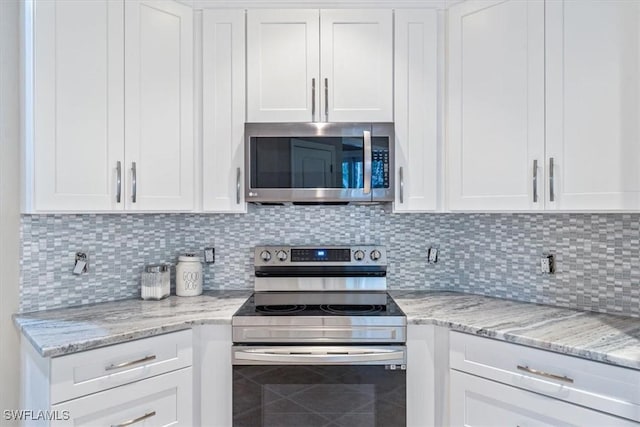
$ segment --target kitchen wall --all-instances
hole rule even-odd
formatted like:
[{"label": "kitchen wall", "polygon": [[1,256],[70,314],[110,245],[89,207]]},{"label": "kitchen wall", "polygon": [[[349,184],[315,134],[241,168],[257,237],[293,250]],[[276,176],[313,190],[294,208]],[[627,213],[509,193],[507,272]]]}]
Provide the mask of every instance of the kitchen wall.
[{"label": "kitchen wall", "polygon": [[[393,289],[445,289],[602,312],[640,316],[640,214],[390,214],[382,206],[306,206],[272,207],[250,206],[248,214],[35,215],[22,217],[22,242],[21,312],[128,298],[139,297],[139,276],[144,264],[162,262],[175,263],[179,253],[211,246],[216,247],[216,264],[204,266],[205,289],[252,289],[252,247],[259,244],[323,244],[373,243],[386,245],[389,252],[389,287]],[[75,250],[89,253],[89,273],[81,276],[71,275]],[[539,274],[539,258],[545,251],[557,256],[556,275]],[[429,246],[439,247],[439,261],[435,264],[426,263],[426,251]]]},{"label": "kitchen wall", "polygon": [[20,200],[19,187],[20,164],[19,61],[19,2],[15,0],[0,0],[0,380],[0,425],[5,426],[19,425],[17,422],[5,419],[4,410],[19,409],[18,395],[20,370],[19,357],[19,333],[13,325],[11,316],[18,308],[19,303],[18,286],[19,270],[18,266],[19,252],[19,231],[20,225],[19,206]]}]

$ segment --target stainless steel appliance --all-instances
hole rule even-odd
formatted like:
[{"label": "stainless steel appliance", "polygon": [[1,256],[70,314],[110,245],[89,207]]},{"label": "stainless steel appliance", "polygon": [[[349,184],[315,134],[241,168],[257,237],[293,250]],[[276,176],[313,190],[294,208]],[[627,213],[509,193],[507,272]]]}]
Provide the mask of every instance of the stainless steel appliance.
[{"label": "stainless steel appliance", "polygon": [[376,203],[394,201],[394,127],[391,123],[248,123],[245,126],[245,162],[246,170],[245,194],[247,202],[266,203]]},{"label": "stainless steel appliance", "polygon": [[255,248],[255,292],[232,318],[233,342],[233,418],[235,427],[260,426],[378,426],[393,427],[406,425],[406,316],[387,293],[386,281],[387,259],[384,246],[360,246],[319,247],[264,246]]}]

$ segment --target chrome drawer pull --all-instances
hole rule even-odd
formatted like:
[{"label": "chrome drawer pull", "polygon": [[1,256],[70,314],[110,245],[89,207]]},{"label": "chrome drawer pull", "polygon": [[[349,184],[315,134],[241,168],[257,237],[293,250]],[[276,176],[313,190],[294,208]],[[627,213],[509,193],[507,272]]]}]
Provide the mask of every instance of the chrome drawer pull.
[{"label": "chrome drawer pull", "polygon": [[111,427],[125,427],[139,422],[152,417],[156,415],[156,411],[152,411],[152,412],[147,413],[137,418],[122,422],[122,423],[111,425]]},{"label": "chrome drawer pull", "polygon": [[573,379],[568,377],[555,374],[549,373],[524,366],[517,365],[517,369],[523,371],[536,375],[541,376],[552,379],[570,383],[572,383],[575,381]]},{"label": "chrome drawer pull", "polygon": [[104,368],[106,371],[118,369],[125,367],[134,365],[154,360],[156,359],[156,355],[151,355],[140,359],[132,361],[126,362],[121,363],[116,365],[113,364]]}]

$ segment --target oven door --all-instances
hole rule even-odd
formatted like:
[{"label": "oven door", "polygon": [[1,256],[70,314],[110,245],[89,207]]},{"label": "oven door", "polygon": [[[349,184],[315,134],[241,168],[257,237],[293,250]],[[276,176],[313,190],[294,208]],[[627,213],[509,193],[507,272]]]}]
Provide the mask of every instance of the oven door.
[{"label": "oven door", "polygon": [[346,427],[367,426],[406,427],[406,346],[233,346],[233,427],[259,427],[342,426]]}]

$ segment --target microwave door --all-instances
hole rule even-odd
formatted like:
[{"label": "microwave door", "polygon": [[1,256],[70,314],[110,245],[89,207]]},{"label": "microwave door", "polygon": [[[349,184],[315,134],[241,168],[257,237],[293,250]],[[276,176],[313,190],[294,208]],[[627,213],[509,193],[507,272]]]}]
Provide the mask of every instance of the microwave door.
[{"label": "microwave door", "polygon": [[248,202],[298,202],[302,203],[343,202],[371,202],[379,192],[384,199],[387,189],[380,190],[388,180],[381,173],[389,168],[388,163],[384,164],[385,152],[388,159],[389,149],[389,138],[385,137],[381,140],[373,134],[372,124],[327,124],[321,127],[311,124],[246,124],[247,181],[246,192]]}]

